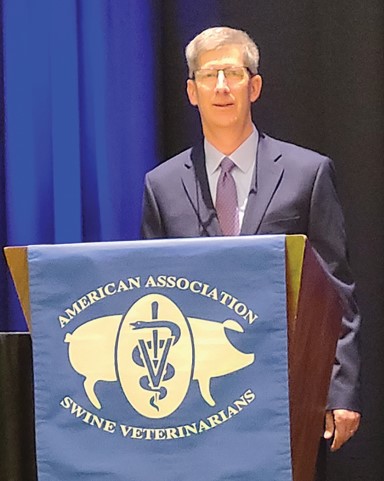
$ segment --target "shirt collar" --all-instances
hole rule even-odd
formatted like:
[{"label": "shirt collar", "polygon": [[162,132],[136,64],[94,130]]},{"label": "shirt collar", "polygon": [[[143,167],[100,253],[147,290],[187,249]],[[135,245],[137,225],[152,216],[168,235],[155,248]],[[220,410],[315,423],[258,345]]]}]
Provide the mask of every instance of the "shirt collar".
[{"label": "shirt collar", "polygon": [[206,167],[209,176],[218,169],[223,158],[225,157],[229,157],[239,169],[245,173],[253,166],[256,158],[259,134],[255,126],[253,124],[253,131],[249,137],[229,156],[227,156],[218,150],[204,137],[204,145],[206,161]]}]

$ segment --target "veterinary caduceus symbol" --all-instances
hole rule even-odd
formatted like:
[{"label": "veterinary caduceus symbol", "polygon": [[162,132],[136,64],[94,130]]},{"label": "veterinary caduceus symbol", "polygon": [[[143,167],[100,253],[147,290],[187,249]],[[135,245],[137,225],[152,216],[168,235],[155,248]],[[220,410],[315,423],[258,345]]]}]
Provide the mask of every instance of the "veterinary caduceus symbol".
[{"label": "veterinary caduceus symbol", "polygon": [[167,360],[171,347],[177,343],[180,337],[180,327],[169,319],[159,319],[158,313],[159,305],[157,301],[151,303],[151,310],[152,318],[145,320],[139,320],[131,324],[134,330],[152,330],[152,335],[150,339],[146,336],[147,340],[139,337],[138,344],[134,349],[132,354],[133,360],[136,364],[146,368],[147,375],[140,378],[139,383],[142,388],[154,393],[150,400],[150,404],[159,411],[158,402],[166,397],[167,393],[166,387],[162,384],[173,377],[175,373],[175,369]]}]

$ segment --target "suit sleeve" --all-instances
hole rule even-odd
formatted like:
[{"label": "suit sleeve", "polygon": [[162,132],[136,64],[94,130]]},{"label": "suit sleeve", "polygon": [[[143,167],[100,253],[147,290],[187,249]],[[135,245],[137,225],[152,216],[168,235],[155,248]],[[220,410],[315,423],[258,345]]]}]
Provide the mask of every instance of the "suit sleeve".
[{"label": "suit sleeve", "polygon": [[150,182],[149,178],[147,173],[145,178],[144,193],[143,198],[142,213],[141,236],[144,239],[151,239],[162,238],[166,237],[158,205],[152,188]]},{"label": "suit sleeve", "polygon": [[326,269],[341,295],[345,307],[340,338],[337,345],[335,362],[333,369],[328,399],[328,409],[346,409],[361,412],[361,406],[359,393],[360,385],[359,329],[361,320],[354,294],[355,286],[349,266],[344,221],[342,210],[336,191],[334,166],[330,158],[321,163],[316,175],[313,187],[310,207],[308,236],[312,245],[326,265]]}]

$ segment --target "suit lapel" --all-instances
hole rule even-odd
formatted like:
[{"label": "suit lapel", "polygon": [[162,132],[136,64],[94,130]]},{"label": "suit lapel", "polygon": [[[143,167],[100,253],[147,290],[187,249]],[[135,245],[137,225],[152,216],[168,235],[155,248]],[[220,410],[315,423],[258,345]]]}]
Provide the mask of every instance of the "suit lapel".
[{"label": "suit lapel", "polygon": [[191,149],[190,158],[185,162],[182,177],[182,181],[188,200],[191,204],[199,220],[200,228],[200,232],[196,232],[196,236],[218,236],[222,234],[210,192],[208,180],[205,165],[205,156],[203,142]]},{"label": "suit lapel", "polygon": [[266,210],[281,180],[284,170],[282,166],[278,161],[281,156],[281,152],[275,147],[271,139],[264,134],[260,133],[256,162],[256,166],[253,177],[249,196],[241,230],[241,235],[252,235],[257,233]]}]

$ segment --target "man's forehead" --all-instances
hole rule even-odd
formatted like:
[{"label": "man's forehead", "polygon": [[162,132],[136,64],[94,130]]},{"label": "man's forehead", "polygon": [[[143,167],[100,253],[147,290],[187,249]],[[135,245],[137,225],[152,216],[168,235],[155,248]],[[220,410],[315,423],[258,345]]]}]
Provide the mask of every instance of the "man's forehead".
[{"label": "man's forehead", "polygon": [[198,60],[199,68],[207,68],[215,66],[239,65],[243,65],[243,61],[244,51],[242,46],[237,44],[231,45],[225,45],[212,50],[208,50],[204,51],[199,55]]}]

